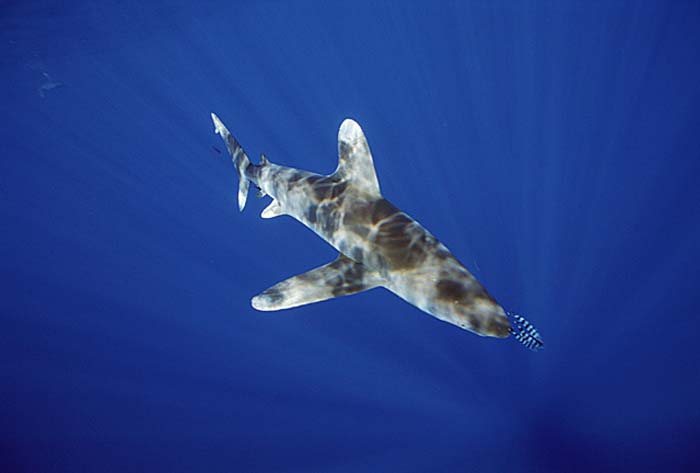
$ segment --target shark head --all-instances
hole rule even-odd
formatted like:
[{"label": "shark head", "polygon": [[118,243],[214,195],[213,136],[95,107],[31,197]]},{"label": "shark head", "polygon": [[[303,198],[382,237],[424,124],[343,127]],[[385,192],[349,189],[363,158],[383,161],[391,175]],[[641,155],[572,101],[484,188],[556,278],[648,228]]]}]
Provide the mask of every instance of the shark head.
[{"label": "shark head", "polygon": [[473,277],[465,277],[457,278],[453,277],[439,280],[435,285],[435,297],[431,313],[441,319],[482,336],[505,338],[511,334],[511,324],[504,310]]},{"label": "shark head", "polygon": [[455,318],[460,321],[461,327],[480,335],[501,338],[507,338],[511,333],[511,324],[503,308],[492,300],[482,300],[468,305],[458,304],[455,311]]}]

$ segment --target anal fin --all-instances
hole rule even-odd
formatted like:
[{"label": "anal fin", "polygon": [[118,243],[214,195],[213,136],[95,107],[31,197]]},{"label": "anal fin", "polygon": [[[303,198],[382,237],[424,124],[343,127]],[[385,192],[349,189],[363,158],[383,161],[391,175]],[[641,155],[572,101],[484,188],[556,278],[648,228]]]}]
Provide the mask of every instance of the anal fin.
[{"label": "anal fin", "polygon": [[251,302],[254,308],[261,311],[273,311],[291,308],[322,301],[341,296],[353,294],[380,286],[382,282],[381,278],[375,273],[369,271],[362,265],[341,254],[335,261],[302,274],[293,277],[279,283],[254,297]]}]

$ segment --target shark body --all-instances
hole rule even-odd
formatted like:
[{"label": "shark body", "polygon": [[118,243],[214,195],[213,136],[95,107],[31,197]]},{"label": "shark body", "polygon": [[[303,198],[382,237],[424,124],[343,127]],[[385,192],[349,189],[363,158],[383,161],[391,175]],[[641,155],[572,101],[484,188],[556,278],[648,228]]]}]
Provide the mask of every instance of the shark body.
[{"label": "shark body", "polygon": [[52,80],[51,76],[47,72],[43,72],[44,78],[45,76],[46,81],[40,85],[37,89],[38,94],[42,98],[46,98],[47,93],[52,90],[58,88],[66,86],[64,83]]},{"label": "shark body", "polygon": [[368,144],[361,127],[350,118],[342,122],[338,134],[338,166],[333,174],[323,175],[273,164],[263,155],[259,165],[252,164],[243,149],[216,115],[212,114],[215,130],[225,142],[239,175],[238,206],[243,211],[251,182],[273,199],[260,215],[266,219],[286,214],[298,220],[339,251],[339,257],[335,261],[274,285],[252,299],[252,307],[263,312],[292,308],[382,286],[420,309],[437,318],[483,336],[505,338],[512,334],[522,343],[533,350],[543,346],[539,334],[526,320],[515,314],[508,314],[446,247],[425,228],[382,196]]}]

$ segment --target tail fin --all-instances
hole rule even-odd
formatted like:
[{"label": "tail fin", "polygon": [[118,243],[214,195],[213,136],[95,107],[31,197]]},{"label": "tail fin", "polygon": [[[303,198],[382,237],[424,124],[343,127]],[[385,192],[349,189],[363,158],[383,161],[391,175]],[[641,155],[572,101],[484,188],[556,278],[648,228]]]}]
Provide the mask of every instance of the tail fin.
[{"label": "tail fin", "polygon": [[508,313],[512,320],[510,331],[517,340],[531,350],[536,351],[543,347],[543,342],[539,333],[534,326],[521,316],[513,313]]},{"label": "tail fin", "polygon": [[246,176],[245,171],[251,163],[244,150],[221,121],[215,113],[210,113],[215,127],[215,132],[220,135],[224,141],[231,156],[239,176],[239,181],[238,202],[239,210],[242,212],[246,204],[250,181]]}]

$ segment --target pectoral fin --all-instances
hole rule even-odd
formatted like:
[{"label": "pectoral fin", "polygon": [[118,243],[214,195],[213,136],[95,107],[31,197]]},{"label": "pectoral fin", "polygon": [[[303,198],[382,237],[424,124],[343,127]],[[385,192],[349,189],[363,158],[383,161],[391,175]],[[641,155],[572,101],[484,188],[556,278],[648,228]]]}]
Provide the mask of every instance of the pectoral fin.
[{"label": "pectoral fin", "polygon": [[337,297],[353,294],[380,286],[383,281],[376,273],[369,271],[362,265],[341,254],[335,261],[302,274],[293,277],[279,283],[256,296],[251,301],[254,308],[261,311],[272,311],[296,307]]}]

